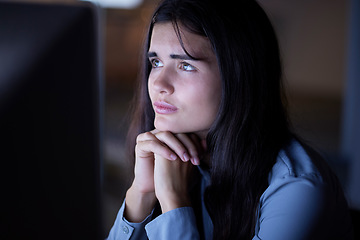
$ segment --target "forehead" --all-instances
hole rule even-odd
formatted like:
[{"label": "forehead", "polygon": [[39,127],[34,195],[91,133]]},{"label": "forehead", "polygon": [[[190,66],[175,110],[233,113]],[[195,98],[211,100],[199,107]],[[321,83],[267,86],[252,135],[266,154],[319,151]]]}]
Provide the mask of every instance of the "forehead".
[{"label": "forehead", "polygon": [[[154,26],[151,38],[150,47],[149,51],[152,52],[168,51],[169,54],[174,53],[186,53],[181,45],[179,38],[176,33],[172,23],[168,22],[166,23],[156,23]],[[204,58],[208,57],[213,54],[210,42],[206,37],[195,34],[190,32],[183,26],[179,25],[179,31],[181,36],[181,40],[186,50],[193,56],[199,58]]]}]

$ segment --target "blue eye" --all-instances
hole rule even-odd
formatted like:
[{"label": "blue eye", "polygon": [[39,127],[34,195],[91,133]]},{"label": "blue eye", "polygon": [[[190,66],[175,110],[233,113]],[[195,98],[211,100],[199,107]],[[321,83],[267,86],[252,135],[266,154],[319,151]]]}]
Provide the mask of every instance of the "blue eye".
[{"label": "blue eye", "polygon": [[181,69],[185,71],[192,72],[192,71],[196,71],[197,69],[193,66],[192,65],[185,62],[182,62],[179,67]]},{"label": "blue eye", "polygon": [[153,68],[156,68],[163,67],[163,63],[158,59],[151,59],[150,61]]}]

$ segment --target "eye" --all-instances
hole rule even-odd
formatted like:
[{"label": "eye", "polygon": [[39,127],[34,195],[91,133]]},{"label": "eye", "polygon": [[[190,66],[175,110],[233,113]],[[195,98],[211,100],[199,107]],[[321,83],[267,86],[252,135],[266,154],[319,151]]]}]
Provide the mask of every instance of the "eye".
[{"label": "eye", "polygon": [[152,66],[152,68],[156,68],[163,67],[163,64],[159,59],[155,58],[154,59],[150,59],[150,62]]},{"label": "eye", "polygon": [[185,62],[181,62],[179,68],[185,71],[192,72],[197,70],[195,67],[190,64]]}]

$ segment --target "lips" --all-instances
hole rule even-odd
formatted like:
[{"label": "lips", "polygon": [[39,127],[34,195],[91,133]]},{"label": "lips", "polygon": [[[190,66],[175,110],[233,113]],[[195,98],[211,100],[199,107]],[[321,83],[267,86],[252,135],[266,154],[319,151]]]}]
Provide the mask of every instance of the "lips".
[{"label": "lips", "polygon": [[170,114],[175,113],[178,109],[178,108],[166,102],[162,101],[157,101],[152,105],[154,105],[154,109],[156,113],[163,114]]}]

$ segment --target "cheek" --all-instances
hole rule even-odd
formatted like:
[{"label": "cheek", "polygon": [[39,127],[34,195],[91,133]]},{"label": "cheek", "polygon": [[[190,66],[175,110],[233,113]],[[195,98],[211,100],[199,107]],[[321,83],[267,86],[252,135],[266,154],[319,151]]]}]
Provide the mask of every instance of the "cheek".
[{"label": "cheek", "polygon": [[149,76],[147,84],[147,90],[151,101],[153,101],[153,93],[152,84],[152,80]]},{"label": "cheek", "polygon": [[199,94],[201,94],[203,99],[206,99],[206,101],[214,105],[218,105],[219,101],[220,103],[221,93],[221,83],[219,78],[215,77],[216,75],[214,76],[208,76],[201,86],[199,86]]},{"label": "cheek", "polygon": [[[221,89],[220,84],[219,84],[217,79],[212,80],[214,81],[208,81],[198,85],[197,87],[193,88],[192,89],[191,95],[192,101],[191,101],[194,107],[194,111],[197,111],[197,113],[201,113],[205,116],[209,118],[214,118],[218,111],[219,106],[221,97]],[[189,94],[189,98],[190,96],[190,92],[188,92]]]},{"label": "cheek", "polygon": [[220,104],[221,98],[221,87],[216,78],[216,80],[213,81],[211,87],[206,89],[206,96],[204,96],[205,102],[202,104],[204,104],[204,108],[206,107],[208,111],[208,117],[212,119],[212,121],[216,119],[215,118],[218,112]]}]

